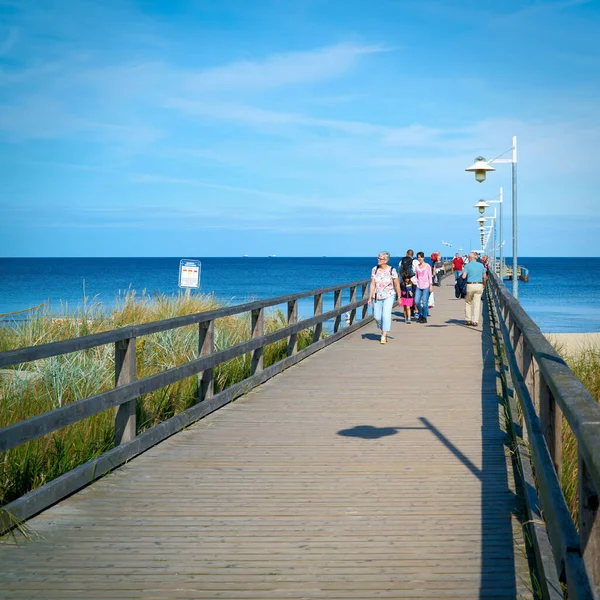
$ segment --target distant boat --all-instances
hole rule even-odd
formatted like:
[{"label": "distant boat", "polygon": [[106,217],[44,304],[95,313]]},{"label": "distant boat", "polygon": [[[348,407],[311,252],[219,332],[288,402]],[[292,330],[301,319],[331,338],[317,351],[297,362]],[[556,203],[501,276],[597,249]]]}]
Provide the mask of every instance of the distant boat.
[{"label": "distant boat", "polygon": [[244,254],[243,257],[247,257],[250,255]]},{"label": "distant boat", "polygon": [[278,255],[273,254],[272,255],[268,255],[268,257],[273,258],[271,257],[275,257]]}]

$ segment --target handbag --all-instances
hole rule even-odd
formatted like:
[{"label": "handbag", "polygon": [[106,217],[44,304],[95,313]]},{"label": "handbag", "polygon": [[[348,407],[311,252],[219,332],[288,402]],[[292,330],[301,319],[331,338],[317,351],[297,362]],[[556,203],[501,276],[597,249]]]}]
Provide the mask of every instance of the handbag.
[{"label": "handbag", "polygon": [[435,303],[434,292],[432,292],[429,297],[428,306],[430,308],[434,307],[435,305]]}]

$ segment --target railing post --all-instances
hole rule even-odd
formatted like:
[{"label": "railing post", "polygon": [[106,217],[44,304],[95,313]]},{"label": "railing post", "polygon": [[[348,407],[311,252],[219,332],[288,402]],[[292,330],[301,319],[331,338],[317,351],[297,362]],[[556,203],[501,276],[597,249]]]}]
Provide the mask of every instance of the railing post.
[{"label": "railing post", "polygon": [[[288,325],[296,324],[298,320],[298,300],[293,300],[288,302],[287,319]],[[298,350],[298,334],[296,333],[288,336],[288,347],[287,352],[288,356],[296,354]]]},{"label": "railing post", "polygon": [[[363,300],[368,300],[368,296],[370,291],[369,289],[369,285],[364,283],[361,287],[362,297]],[[368,304],[364,304],[362,308],[362,313],[361,318],[364,319],[368,316],[368,308],[369,310]]]},{"label": "railing post", "polygon": [[[115,387],[119,387],[136,381],[136,337],[115,342]],[[115,419],[115,445],[118,446],[133,440],[136,436],[136,411],[137,399],[133,399],[117,407]]]},{"label": "railing post", "polygon": [[[341,308],[342,302],[342,290],[334,290],[334,309],[337,309]],[[339,331],[342,317],[341,314],[335,317],[334,323],[334,327],[333,332],[336,333]]]},{"label": "railing post", "polygon": [[523,358],[524,360],[523,335],[516,321],[513,318],[512,327],[512,343],[514,351],[516,362],[520,372],[524,376],[523,368],[524,366]]},{"label": "railing post", "polygon": [[522,355],[522,372],[523,378],[532,400],[535,398],[535,393],[534,362],[531,350],[526,344],[523,344]]},{"label": "railing post", "polygon": [[503,301],[502,304],[502,312],[504,321],[510,333],[510,330],[512,326],[512,320],[510,315],[509,306],[507,302]]},{"label": "railing post", "polygon": [[578,456],[578,485],[579,507],[579,531],[581,547],[587,569],[597,589],[600,585],[600,517],[598,513],[599,503],[598,491],[594,489],[584,458],[579,451]]},{"label": "railing post", "polygon": [[536,379],[537,401],[539,408],[540,427],[543,434],[555,468],[559,482],[562,478],[562,415],[552,393],[538,369],[536,373]]},{"label": "railing post", "polygon": [[[314,316],[322,315],[323,311],[323,303],[322,294],[316,294],[314,297]],[[323,329],[323,324],[322,322],[315,325],[313,340],[313,343],[317,342],[321,337]]]},{"label": "railing post", "polygon": [[[357,287],[355,286],[351,286],[350,289],[350,302],[351,304],[356,302],[357,300]],[[352,309],[350,312],[350,325],[354,325],[356,318],[356,309]]]},{"label": "railing post", "polygon": [[[264,308],[251,310],[251,316],[252,338],[262,337],[264,334]],[[263,370],[263,362],[264,346],[261,346],[253,351],[252,356],[252,363],[251,372],[254,374]]]},{"label": "railing post", "polygon": [[[214,321],[199,322],[199,349],[198,353],[199,357],[208,356],[214,352]],[[214,392],[214,373],[213,369],[208,369],[198,374],[198,400],[203,401],[212,397]]]}]

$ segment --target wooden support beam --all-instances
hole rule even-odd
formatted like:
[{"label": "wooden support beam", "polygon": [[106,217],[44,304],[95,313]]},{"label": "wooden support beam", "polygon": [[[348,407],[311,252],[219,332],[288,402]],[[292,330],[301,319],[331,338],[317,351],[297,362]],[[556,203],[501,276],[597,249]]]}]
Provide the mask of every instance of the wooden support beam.
[{"label": "wooden support beam", "polygon": [[[214,352],[214,320],[203,322],[199,324],[199,333],[198,358],[208,356]],[[198,399],[200,402],[212,398],[214,394],[214,370],[211,368],[199,373],[198,378]]]},{"label": "wooden support beam", "polygon": [[[136,337],[126,339],[115,342],[115,387],[120,387],[132,383],[136,380]],[[132,441],[136,436],[136,415],[137,397],[122,404],[116,409],[115,422],[115,445],[117,446]]]},{"label": "wooden support beam", "polygon": [[[322,294],[315,294],[314,299],[314,316],[316,317],[323,314],[323,298]],[[320,322],[315,325],[313,338],[313,342],[317,342],[321,337],[323,330],[323,324],[324,323]]]},{"label": "wooden support beam", "polygon": [[[261,338],[264,334],[264,308],[260,308],[251,311],[251,322],[252,338]],[[251,372],[253,375],[263,370],[263,362],[264,346],[261,346],[253,351],[252,356],[252,365]]]},{"label": "wooden support beam", "polygon": [[[292,325],[297,323],[298,319],[298,299],[287,302],[288,309],[287,310],[287,319],[288,325]],[[288,347],[287,352],[288,356],[292,356],[298,352],[298,334],[294,333],[288,337]]]},{"label": "wooden support beam", "polygon": [[[368,297],[370,292],[369,284],[362,284],[361,286],[362,298],[363,300],[368,301]],[[362,313],[361,318],[364,319],[368,316],[368,312],[369,308],[368,304],[364,304],[362,308]]]},{"label": "wooden support beam", "polygon": [[538,369],[536,380],[537,400],[541,430],[549,450],[559,482],[562,478],[562,415],[553,395]]},{"label": "wooden support beam", "polygon": [[[350,285],[350,304],[354,303],[358,300],[356,300],[357,296],[357,287],[356,285],[352,285],[351,287]],[[350,312],[350,321],[349,325],[351,326],[355,323],[356,319],[356,309],[352,309]]]},{"label": "wooden support beam", "polygon": [[595,586],[596,590],[600,589],[600,530],[599,495],[592,482],[588,468],[580,451],[578,457],[578,469],[579,523],[579,532],[582,551],[586,567]]},{"label": "wooden support beam", "polygon": [[[341,308],[342,304],[342,290],[336,290],[334,293],[334,309]],[[334,333],[336,333],[340,330],[342,315],[335,316],[334,325]]]}]

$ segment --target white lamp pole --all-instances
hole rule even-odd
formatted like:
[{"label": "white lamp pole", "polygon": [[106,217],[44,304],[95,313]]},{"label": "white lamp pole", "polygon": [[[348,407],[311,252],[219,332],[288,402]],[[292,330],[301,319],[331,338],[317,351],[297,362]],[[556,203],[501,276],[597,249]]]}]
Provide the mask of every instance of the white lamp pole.
[{"label": "white lamp pole", "polygon": [[[500,215],[499,213],[500,229],[499,233],[500,239],[499,243],[500,249],[500,267],[499,271],[501,280],[504,274],[504,250],[503,246],[504,242],[503,233],[503,188],[500,186],[499,199],[497,200],[481,200],[473,206],[479,210],[479,213],[483,215],[486,209],[492,204],[500,203]],[[494,217],[496,216],[496,212],[494,208]],[[495,251],[493,256],[496,256]]]},{"label": "white lamp pole", "polygon": [[[487,171],[496,171],[490,164],[493,163],[510,163],[512,166],[512,197],[513,229],[513,264],[512,285],[514,298],[518,298],[518,255],[517,238],[518,234],[517,219],[517,137],[513,135],[512,142],[512,155],[510,159],[500,158],[500,157],[487,161],[482,157],[476,158],[474,164],[465,170],[475,173],[476,180],[481,183],[485,180]],[[503,255],[501,255],[501,273],[502,271]],[[502,215],[501,217],[501,230],[502,228]],[[502,230],[500,236],[502,237]],[[501,238],[501,245],[503,241]]]},{"label": "white lamp pole", "polygon": [[503,226],[503,189],[504,188],[500,187],[500,195],[499,199],[500,207],[500,224],[499,228],[500,242],[500,280],[502,281],[504,277],[504,249]]},{"label": "white lamp pole", "polygon": [[497,218],[496,213],[496,209],[494,206],[494,216],[489,218],[493,220],[490,232],[490,236],[488,238],[488,244],[491,237],[492,245],[492,249],[493,251],[491,255],[491,259],[492,267],[495,274],[496,270],[496,255],[497,257],[496,248],[496,226]]}]

